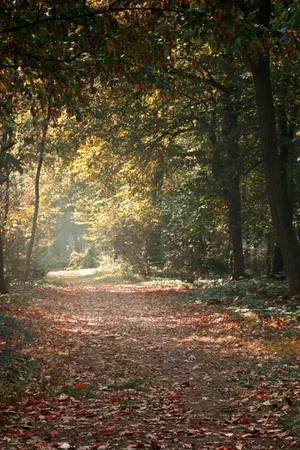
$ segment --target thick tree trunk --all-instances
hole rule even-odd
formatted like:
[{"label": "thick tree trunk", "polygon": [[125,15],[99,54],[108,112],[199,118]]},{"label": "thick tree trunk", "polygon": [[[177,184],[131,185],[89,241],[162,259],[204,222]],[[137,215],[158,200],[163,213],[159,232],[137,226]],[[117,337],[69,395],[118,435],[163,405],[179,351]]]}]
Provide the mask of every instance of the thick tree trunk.
[{"label": "thick tree trunk", "polygon": [[[289,92],[289,86],[285,82],[278,87],[277,92],[277,96],[280,100],[278,101],[275,109],[277,119],[278,131],[279,161],[280,159],[282,177],[285,179],[289,199],[290,215],[294,217],[294,207],[293,203],[295,187],[293,177],[293,170],[297,160],[294,142],[296,128],[297,106],[294,106],[290,112],[289,120],[285,105],[285,100]],[[275,242],[271,251],[271,266],[269,276],[275,278],[280,278],[285,276],[284,271],[285,270],[283,256],[278,242]],[[292,172],[290,174],[288,168],[290,167]]]},{"label": "thick tree trunk", "polygon": [[280,244],[276,243],[273,250],[272,272],[271,275],[272,277],[276,278],[280,276],[284,275],[284,263],[281,250],[279,245]]},{"label": "thick tree trunk", "polygon": [[45,121],[44,126],[42,132],[42,139],[39,145],[39,157],[36,175],[35,182],[35,193],[34,212],[30,239],[28,245],[27,250],[24,267],[23,280],[24,282],[28,281],[29,276],[31,259],[36,233],[38,217],[39,212],[40,194],[40,177],[44,158],[45,142],[49,123],[50,117],[50,110],[48,113],[48,117]]},{"label": "thick tree trunk", "polygon": [[293,226],[291,212],[286,183],[286,179],[282,172],[282,168],[280,163],[275,114],[274,107],[271,83],[269,54],[267,53],[259,55],[257,59],[251,61],[251,66],[256,93],[256,100],[259,114],[261,133],[261,137],[266,185],[272,217],[276,237],[280,247],[287,272],[291,291],[294,294],[300,292],[300,246]]}]

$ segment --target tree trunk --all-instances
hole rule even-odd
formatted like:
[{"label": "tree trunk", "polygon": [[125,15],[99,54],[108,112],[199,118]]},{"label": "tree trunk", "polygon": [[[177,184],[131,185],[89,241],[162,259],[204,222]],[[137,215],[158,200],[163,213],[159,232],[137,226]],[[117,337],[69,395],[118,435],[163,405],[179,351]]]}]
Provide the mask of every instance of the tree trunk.
[{"label": "tree trunk", "polygon": [[243,248],[242,229],[241,204],[240,186],[239,181],[239,177],[235,177],[231,185],[227,191],[226,196],[226,200],[228,208],[229,216],[229,225],[231,241],[232,245],[231,264],[231,275],[233,280],[237,280],[241,277],[245,277],[244,256]]},{"label": "tree trunk", "polygon": [[28,244],[24,267],[23,280],[24,282],[28,281],[29,276],[31,259],[36,233],[38,217],[39,212],[40,194],[40,177],[44,158],[45,142],[49,123],[50,117],[50,112],[48,112],[48,117],[45,121],[42,132],[42,139],[39,145],[39,157],[36,175],[35,182],[35,193],[34,212],[30,239]]},{"label": "tree trunk", "polygon": [[[225,198],[227,205],[229,216],[229,227],[232,246],[232,255],[231,274],[233,279],[237,280],[241,277],[245,277],[245,269],[243,243],[242,222],[242,205],[240,185],[240,158],[241,153],[238,141],[239,134],[238,121],[237,93],[236,92],[233,100],[229,94],[224,99],[224,142],[227,152],[226,168],[224,174],[226,178]],[[228,77],[232,71],[230,68]],[[230,86],[230,80],[228,85]]]},{"label": "tree trunk", "polygon": [[281,250],[279,245],[276,241],[273,251],[273,255],[272,268],[271,276],[275,278],[284,275],[284,263]]},{"label": "tree trunk", "polygon": [[[290,153],[290,149],[293,145],[292,140],[292,136],[290,139],[287,119],[287,115],[283,104],[281,104],[278,109],[277,116],[278,127],[279,137],[279,159],[281,166],[281,173],[286,185],[288,189],[288,164]],[[271,278],[276,278],[284,274],[284,262],[281,250],[277,241],[273,247],[272,258],[272,269],[270,275]],[[291,216],[293,216],[293,209],[292,200],[293,196],[291,191],[288,190],[289,203],[290,211]],[[286,96],[287,94],[286,89],[284,89]]]},{"label": "tree trunk", "polygon": [[[285,104],[285,100],[289,93],[289,86],[283,82],[278,89],[277,97],[281,100],[277,101],[276,112],[278,127],[279,160],[281,165],[281,172],[286,184],[289,201],[290,215],[294,217],[294,207],[293,203],[295,191],[295,188],[293,176],[293,170],[297,161],[297,156],[295,149],[294,141],[296,128],[297,106],[293,106],[292,110],[289,116],[291,121],[289,122]],[[272,269],[269,275],[274,278],[280,278],[285,276],[284,273],[285,268],[282,253],[278,242],[275,242],[272,253]],[[292,173],[290,176],[288,168],[290,167]]]},{"label": "tree trunk", "polygon": [[[295,294],[300,292],[300,246],[293,226],[287,189],[286,180],[282,173],[282,169],[279,156],[279,151],[273,98],[271,82],[269,52],[266,50],[264,54],[257,55],[256,59],[251,59],[251,67],[256,93],[256,100],[259,114],[261,133],[261,137],[266,185],[275,233],[278,242],[280,246],[288,276],[291,292]],[[269,26],[270,12],[270,0],[260,0],[259,5],[260,19],[260,23],[267,27]]]},{"label": "tree trunk", "polygon": [[[146,253],[149,264],[160,268],[163,264],[164,254],[163,256],[162,239],[162,223],[160,222],[152,225],[152,228],[148,231],[147,235],[146,244]],[[163,166],[164,162],[163,158],[160,153],[152,156],[152,160],[156,162],[157,166],[153,174],[153,178],[151,183],[152,187],[151,198],[152,198],[152,202],[155,207],[160,208],[159,202],[161,197],[161,191],[163,183],[164,177],[164,171]]]},{"label": "tree trunk", "polygon": [[7,175],[7,178],[5,182],[5,196],[4,215],[2,225],[2,239],[5,240],[6,229],[7,225],[9,211],[10,195],[10,183],[9,172]]},{"label": "tree trunk", "polygon": [[75,222],[71,219],[72,233],[73,234],[74,248],[75,252],[80,253],[81,253],[82,250],[79,239],[78,240],[77,226]]},{"label": "tree trunk", "polygon": [[2,233],[0,229],[0,294],[7,294],[8,292],[8,287],[5,280],[4,275],[4,267],[3,248],[3,244]]},{"label": "tree trunk", "polygon": [[218,144],[215,131],[217,125],[216,120],[216,111],[213,112],[212,125],[212,132],[210,139],[213,149],[212,173],[216,181],[220,182],[220,188],[221,194],[225,201],[228,209],[229,227],[229,232],[232,249],[230,257],[230,266],[232,279],[237,280],[241,277],[245,277],[245,268],[243,244],[242,221],[242,206],[240,186],[240,169],[239,165],[240,149],[238,142],[238,108],[236,104],[236,98],[233,99],[230,94],[231,90],[231,83],[232,69],[227,67],[228,85],[228,93],[224,94],[223,103],[223,140]]}]

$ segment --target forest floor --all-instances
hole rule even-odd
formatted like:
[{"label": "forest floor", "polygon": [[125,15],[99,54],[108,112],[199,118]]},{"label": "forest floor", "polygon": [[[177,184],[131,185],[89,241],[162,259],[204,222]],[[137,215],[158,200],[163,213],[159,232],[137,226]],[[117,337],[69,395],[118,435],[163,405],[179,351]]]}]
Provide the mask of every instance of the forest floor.
[{"label": "forest floor", "polygon": [[[1,306],[9,314],[15,316],[27,330],[33,330],[33,337],[22,340],[22,354],[32,365],[30,378],[10,392],[8,386],[15,386],[15,380],[2,381],[0,385],[1,405],[0,450],[54,449],[100,450],[159,449],[230,450],[300,448],[300,398],[299,365],[300,345],[299,324],[296,313],[287,314],[285,306],[289,300],[281,296],[276,301],[277,314],[266,302],[264,308],[273,314],[263,315],[257,314],[257,308],[241,306],[237,296],[232,300],[209,297],[211,301],[201,300],[201,294],[208,290],[207,286],[191,291],[181,283],[109,282],[96,276],[79,276],[78,271],[68,275],[60,274],[51,277],[50,283],[34,287],[35,295],[25,303],[11,300]],[[20,341],[20,332],[13,335],[16,341]],[[0,343],[5,348],[3,338]]]}]

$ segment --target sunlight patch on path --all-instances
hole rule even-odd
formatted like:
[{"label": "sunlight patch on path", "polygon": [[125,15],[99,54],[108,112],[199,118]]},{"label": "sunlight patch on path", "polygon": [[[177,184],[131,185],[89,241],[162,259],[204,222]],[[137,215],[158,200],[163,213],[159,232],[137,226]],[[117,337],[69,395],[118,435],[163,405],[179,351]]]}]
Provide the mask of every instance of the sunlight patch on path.
[{"label": "sunlight patch on path", "polygon": [[84,269],[70,270],[52,271],[48,272],[47,277],[48,278],[62,278],[79,277],[90,276],[100,272],[100,268],[95,268],[91,269]]}]

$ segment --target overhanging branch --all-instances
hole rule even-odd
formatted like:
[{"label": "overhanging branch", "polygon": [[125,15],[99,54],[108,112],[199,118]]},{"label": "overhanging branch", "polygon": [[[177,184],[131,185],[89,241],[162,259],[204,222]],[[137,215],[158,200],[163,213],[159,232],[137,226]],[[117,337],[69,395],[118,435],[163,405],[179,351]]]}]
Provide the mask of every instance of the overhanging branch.
[{"label": "overhanging branch", "polygon": [[86,18],[89,18],[110,13],[133,12],[165,12],[181,14],[189,14],[197,12],[197,10],[191,9],[180,8],[148,7],[116,7],[112,8],[110,7],[105,9],[103,8],[97,8],[90,10],[85,13],[79,14],[73,14],[57,17],[58,16],[46,17],[20,25],[14,26],[1,30],[0,31],[0,35],[8,34],[24,29],[28,28],[32,28],[38,25],[45,23],[54,22],[75,21]]}]

